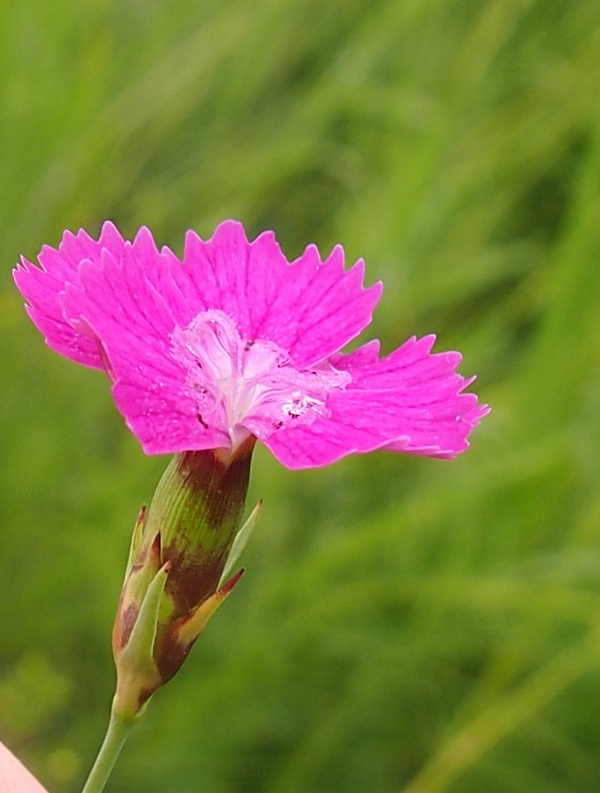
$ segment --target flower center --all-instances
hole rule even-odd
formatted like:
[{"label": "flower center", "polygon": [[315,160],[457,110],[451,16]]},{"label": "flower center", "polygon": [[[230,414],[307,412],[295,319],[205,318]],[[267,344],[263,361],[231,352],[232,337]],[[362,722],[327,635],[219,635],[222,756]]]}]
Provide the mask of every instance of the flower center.
[{"label": "flower center", "polygon": [[335,369],[327,363],[308,370],[298,370],[285,350],[273,342],[261,339],[243,339],[233,321],[221,310],[208,310],[197,315],[187,328],[176,328],[171,337],[173,356],[187,371],[186,385],[196,401],[199,421],[205,426],[220,430],[228,434],[233,447],[238,446],[251,434],[263,440],[276,430],[294,425],[311,424],[320,416],[329,416],[330,412],[325,405],[331,390],[344,388],[351,380],[350,374]]}]

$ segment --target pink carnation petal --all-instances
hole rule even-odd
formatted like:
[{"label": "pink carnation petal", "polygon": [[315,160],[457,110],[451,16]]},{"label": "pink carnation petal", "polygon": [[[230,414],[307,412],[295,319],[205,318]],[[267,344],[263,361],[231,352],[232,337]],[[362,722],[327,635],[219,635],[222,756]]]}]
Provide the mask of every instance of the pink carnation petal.
[{"label": "pink carnation petal", "polygon": [[76,362],[93,368],[102,369],[103,367],[96,340],[87,337],[76,331],[63,320],[50,316],[48,312],[42,311],[27,305],[27,311],[33,323],[44,336],[49,347],[65,357]]},{"label": "pink carnation petal", "polygon": [[376,344],[370,344],[349,355],[337,355],[330,360],[333,366],[352,375],[352,382],[346,389],[333,392],[327,403],[331,416],[318,418],[313,424],[273,433],[265,442],[276,457],[289,468],[302,468],[326,465],[352,453],[366,453],[380,448],[442,458],[453,458],[468,447],[467,435],[488,411],[487,406],[477,406],[476,395],[461,393],[470,382],[454,372],[461,356],[456,353],[429,354],[435,337],[430,336],[422,339],[411,339],[386,358],[378,359]]},{"label": "pink carnation petal", "polygon": [[220,309],[235,320],[242,335],[250,339],[269,339],[288,351],[298,368],[306,368],[328,357],[354,338],[370,323],[373,310],[381,294],[381,284],[376,284],[367,289],[363,288],[364,266],[362,260],[346,272],[342,250],[338,245],[323,263],[315,247],[311,245],[300,258],[289,265],[271,231],[263,233],[250,244],[240,223],[228,221],[219,226],[210,240],[205,243],[191,231],[187,237],[182,272],[174,275],[193,315],[209,309]]},{"label": "pink carnation petal", "polygon": [[61,354],[79,363],[102,370],[103,365],[96,340],[79,332],[64,318],[60,298],[68,284],[79,284],[79,267],[83,260],[98,261],[103,247],[111,250],[115,256],[119,256],[125,244],[121,236],[112,223],[108,222],[103,225],[99,240],[95,241],[82,229],[76,234],[66,231],[57,250],[49,246],[44,246],[39,256],[40,268],[23,258],[14,272],[15,282],[29,304],[28,312],[32,320],[45,337],[48,345]]},{"label": "pink carnation petal", "polygon": [[69,284],[62,298],[63,313],[71,324],[87,326],[99,338],[115,369],[143,363],[147,357],[154,360],[157,365],[169,367],[169,336],[175,324],[169,307],[164,299],[155,290],[144,272],[144,262],[137,259],[133,248],[128,243],[119,262],[107,251],[103,251],[100,262],[85,261],[81,264],[79,272],[79,285]]},{"label": "pink carnation petal", "polygon": [[135,266],[138,270],[137,277],[141,280],[146,280],[168,305],[170,313],[176,322],[180,325],[189,323],[193,315],[185,297],[181,292],[178,284],[174,276],[181,267],[181,263],[166,246],[159,252],[155,244],[151,233],[146,227],[142,227],[137,234],[131,246],[134,256]]},{"label": "pink carnation petal", "polygon": [[102,346],[114,384],[113,393],[118,408],[147,453],[162,453],[227,446],[229,441],[213,429],[205,427],[198,418],[194,401],[185,387],[185,370],[172,358],[170,337],[175,326],[171,306],[152,284],[153,279],[172,299],[177,290],[169,280],[166,266],[160,271],[161,256],[152,248],[151,242],[144,234],[139,242],[126,245],[120,261],[116,261],[107,250],[103,252],[100,262],[83,262],[79,272],[79,286],[69,285],[63,297],[64,312],[72,323],[86,325],[102,342]]},{"label": "pink carnation petal", "polygon": [[231,445],[229,436],[212,427],[206,425],[199,414],[194,400],[185,389],[182,381],[176,378],[166,378],[162,372],[154,373],[147,365],[143,370],[133,370],[128,376],[118,379],[113,388],[113,395],[118,408],[125,418],[129,428],[138,439],[147,454],[163,454],[206,449],[227,448]]},{"label": "pink carnation petal", "polygon": [[10,751],[0,742],[0,790],[3,793],[46,793],[45,789]]}]

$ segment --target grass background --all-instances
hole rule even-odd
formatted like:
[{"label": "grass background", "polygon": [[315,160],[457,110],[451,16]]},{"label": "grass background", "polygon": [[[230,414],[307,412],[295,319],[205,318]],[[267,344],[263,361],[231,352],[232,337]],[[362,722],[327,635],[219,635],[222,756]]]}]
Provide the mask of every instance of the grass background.
[{"label": "grass background", "polygon": [[51,354],[26,318],[9,273],[19,254],[34,258],[43,243],[57,244],[64,228],[96,230],[109,217],[129,236],[143,223],[178,252],[188,226],[207,236],[224,217],[239,217],[252,235],[272,227],[290,258],[314,241],[325,251],[341,241],[350,261],[364,255],[370,282],[383,278],[387,288],[371,329],[389,352],[410,334],[438,333],[438,349],[461,349],[464,374],[478,373],[477,391],[493,408],[466,455],[451,463],[375,453],[319,471],[289,473],[260,449],[253,466],[252,497],[267,504],[245,561],[247,575],[176,679],[156,697],[127,747],[107,790],[192,793],[366,793],[593,793],[600,777],[600,366],[600,9],[594,0],[251,0],[85,0],[3,0],[0,16],[0,348],[2,399],[0,423],[0,735],[54,793],[77,792],[103,733],[113,685],[109,635],[132,525],[141,502],[149,498],[166,460],[145,458],[113,409],[105,379]]}]

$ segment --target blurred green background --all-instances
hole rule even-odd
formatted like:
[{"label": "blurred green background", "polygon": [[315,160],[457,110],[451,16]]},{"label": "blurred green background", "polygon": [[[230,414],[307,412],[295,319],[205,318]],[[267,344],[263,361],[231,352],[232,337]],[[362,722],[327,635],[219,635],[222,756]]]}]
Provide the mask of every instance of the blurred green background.
[{"label": "blurred green background", "polygon": [[598,793],[600,782],[600,322],[600,6],[593,0],[127,0],[3,0],[0,16],[0,334],[2,374],[0,509],[0,735],[54,793],[78,791],[103,733],[114,683],[109,636],[133,522],[140,504],[149,498],[167,460],[144,457],[112,406],[107,379],[51,354],[26,317],[9,273],[19,254],[34,258],[43,243],[57,244],[64,228],[97,230],[110,217],[129,236],[143,223],[179,253],[188,226],[207,237],[222,218],[241,218],[252,235],[272,227],[290,258],[314,241],[325,252],[341,241],[350,260],[365,256],[369,283],[382,278],[387,286],[371,330],[389,351],[411,334],[438,333],[438,348],[464,352],[463,374],[478,373],[477,391],[493,408],[467,454],[452,463],[379,453],[316,471],[289,473],[260,448],[254,459],[251,499],[266,499],[260,525],[244,560],[248,573],[175,680],[157,695],[126,748],[108,790],[121,793],[389,793]]}]

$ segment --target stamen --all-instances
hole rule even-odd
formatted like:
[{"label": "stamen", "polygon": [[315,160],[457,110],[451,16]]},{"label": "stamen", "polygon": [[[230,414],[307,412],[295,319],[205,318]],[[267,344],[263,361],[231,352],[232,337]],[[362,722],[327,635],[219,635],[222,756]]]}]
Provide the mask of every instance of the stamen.
[{"label": "stamen", "polygon": [[229,434],[233,447],[237,446],[251,434],[264,439],[277,429],[295,424],[311,424],[320,416],[330,416],[325,403],[332,390],[345,388],[352,378],[348,373],[336,370],[328,364],[309,370],[297,370],[287,351],[270,341],[258,339],[243,339],[233,321],[221,310],[210,310],[201,313],[185,328],[176,328],[171,337],[173,358],[187,370],[186,384],[196,400],[199,420],[205,426],[213,426]]}]

